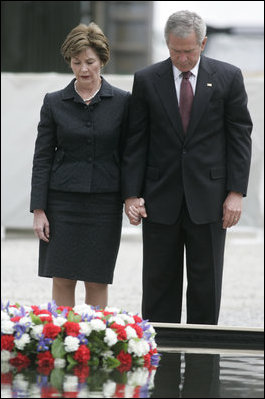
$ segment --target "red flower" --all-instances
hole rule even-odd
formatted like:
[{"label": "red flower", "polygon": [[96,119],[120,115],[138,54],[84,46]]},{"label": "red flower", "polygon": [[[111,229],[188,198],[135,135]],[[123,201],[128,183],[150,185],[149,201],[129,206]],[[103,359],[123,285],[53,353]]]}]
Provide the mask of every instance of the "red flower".
[{"label": "red flower", "polygon": [[11,371],[7,373],[1,373],[1,384],[5,384],[10,385],[12,384],[13,376],[12,372]]},{"label": "red flower", "polygon": [[[121,372],[128,371],[130,370],[132,363],[132,358],[130,354],[129,353],[125,353],[122,349],[118,355],[117,354],[117,359],[120,361],[121,365],[120,364],[119,369]],[[120,369],[121,367],[122,369],[122,370]]]},{"label": "red flower", "polygon": [[24,368],[25,368],[29,367],[30,363],[30,359],[25,355],[21,354],[23,353],[18,352],[16,357],[12,359],[9,360],[10,364],[17,368],[18,373],[19,372]]},{"label": "red flower", "polygon": [[116,330],[118,340],[126,340],[127,338],[127,334],[124,326],[120,325],[116,323],[114,323],[110,326],[111,328]]},{"label": "red flower", "polygon": [[10,320],[15,323],[19,321],[22,317],[20,316],[14,316],[16,317],[12,317]]},{"label": "red flower", "polygon": [[116,398],[124,398],[125,396],[125,384],[121,384],[117,383],[116,385],[116,389],[114,394],[113,397]]},{"label": "red flower", "polygon": [[54,359],[50,351],[44,351],[46,352],[42,352],[37,355],[37,363],[40,368],[44,368],[49,367],[53,368],[54,366]]},{"label": "red flower", "polygon": [[64,326],[67,335],[69,336],[73,336],[75,337],[79,335],[80,325],[77,323],[68,321],[64,324],[63,328]]},{"label": "red flower", "polygon": [[88,365],[83,364],[79,364],[75,366],[73,370],[74,370],[74,375],[78,377],[79,383],[85,383],[87,378],[88,378],[90,371],[90,369]]},{"label": "red flower", "polygon": [[77,398],[78,396],[78,392],[76,391],[72,392],[70,391],[68,392],[64,392],[62,397],[67,398]]},{"label": "red flower", "polygon": [[60,397],[60,392],[55,388],[51,386],[45,386],[43,385],[41,389],[41,397],[44,398],[49,398]]},{"label": "red flower", "polygon": [[135,321],[135,323],[141,323],[142,321],[142,319],[137,315],[133,315],[133,317]]},{"label": "red flower", "polygon": [[39,317],[43,324],[45,322],[52,323],[53,321],[52,316],[48,315],[39,315]]},{"label": "red flower", "polygon": [[80,345],[75,354],[73,357],[74,359],[80,363],[85,364],[90,360],[90,349],[85,346],[87,345]]},{"label": "red flower", "polygon": [[136,398],[140,398],[141,391],[141,387],[140,386],[136,386],[134,390],[133,396],[131,397]]},{"label": "red flower", "polygon": [[32,306],[33,310],[33,313],[38,316],[39,315],[43,314],[44,316],[44,314],[51,315],[51,312],[45,309],[40,309],[36,306]]},{"label": "red flower", "polygon": [[151,358],[150,354],[146,354],[145,356],[144,354],[144,367],[149,368],[151,364]]},{"label": "red flower", "polygon": [[113,315],[113,312],[105,311],[103,311],[103,314],[104,316]]},{"label": "red flower", "polygon": [[2,336],[1,337],[1,350],[6,350],[10,352],[11,352],[14,346],[14,337],[9,335],[4,335]]},{"label": "red flower", "polygon": [[43,329],[43,333],[45,337],[45,338],[49,338],[54,339],[61,331],[61,327],[57,326],[52,323],[48,323],[44,325]]},{"label": "red flower", "polygon": [[142,338],[143,334],[143,332],[140,326],[136,324],[127,324],[131,327],[134,328],[137,334],[138,338]]}]

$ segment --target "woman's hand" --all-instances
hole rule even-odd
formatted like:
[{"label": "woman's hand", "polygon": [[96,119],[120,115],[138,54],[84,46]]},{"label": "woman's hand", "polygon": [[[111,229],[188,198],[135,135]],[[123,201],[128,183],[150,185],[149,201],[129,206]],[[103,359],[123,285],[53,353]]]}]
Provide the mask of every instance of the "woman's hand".
[{"label": "woman's hand", "polygon": [[143,198],[139,198],[133,197],[125,200],[125,212],[129,219],[130,223],[131,224],[136,226],[140,224],[142,218],[146,218],[147,216],[146,210],[144,206],[145,202]]},{"label": "woman's hand", "polygon": [[48,243],[49,241],[49,236],[50,232],[49,227],[49,222],[44,211],[40,209],[36,209],[38,210],[34,210],[34,214],[33,229],[36,236],[40,239]]}]

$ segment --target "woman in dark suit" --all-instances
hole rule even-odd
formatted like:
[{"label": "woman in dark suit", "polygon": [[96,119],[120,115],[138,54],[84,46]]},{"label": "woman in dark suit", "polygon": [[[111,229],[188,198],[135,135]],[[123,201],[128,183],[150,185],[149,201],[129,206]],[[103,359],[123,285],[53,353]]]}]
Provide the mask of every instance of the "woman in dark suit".
[{"label": "woman in dark suit", "polygon": [[84,281],[86,290],[86,304],[103,307],[107,305],[108,284],[111,284],[120,241],[122,218],[122,202],[120,192],[120,156],[126,123],[129,93],[112,86],[101,76],[101,68],[109,61],[109,47],[107,39],[99,27],[91,22],[88,26],[81,24],[74,28],[67,36],[61,48],[63,57],[70,66],[75,76],[66,88],[46,95],[42,106],[33,162],[31,200],[30,210],[34,213],[34,232],[40,238],[39,255],[39,276],[53,278],[53,298],[58,305],[74,306],[76,280]]}]

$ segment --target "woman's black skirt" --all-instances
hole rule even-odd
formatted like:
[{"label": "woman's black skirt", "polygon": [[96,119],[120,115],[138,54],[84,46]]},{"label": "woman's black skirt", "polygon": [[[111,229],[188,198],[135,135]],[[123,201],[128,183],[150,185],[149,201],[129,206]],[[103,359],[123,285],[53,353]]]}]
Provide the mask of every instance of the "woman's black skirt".
[{"label": "woman's black skirt", "polygon": [[113,275],[120,243],[122,220],[122,201],[119,193],[75,193],[55,191],[50,191],[48,198],[48,205],[46,214],[50,225],[50,235],[49,244],[40,239],[39,254],[39,276],[48,277],[58,277],[75,280],[100,283],[111,284],[113,280]]}]

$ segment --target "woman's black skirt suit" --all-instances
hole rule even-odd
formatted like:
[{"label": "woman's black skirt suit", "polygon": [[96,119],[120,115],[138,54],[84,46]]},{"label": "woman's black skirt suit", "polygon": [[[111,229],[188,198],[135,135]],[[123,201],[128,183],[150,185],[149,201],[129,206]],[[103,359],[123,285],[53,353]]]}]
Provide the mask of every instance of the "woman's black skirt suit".
[{"label": "woman's black skirt suit", "polygon": [[39,276],[63,278],[108,284],[112,283],[114,270],[120,242],[122,219],[122,201],[120,193],[120,159],[123,141],[126,130],[127,111],[130,94],[111,85],[103,78],[100,91],[87,106],[74,89],[74,79],[62,90],[46,94],[42,108],[35,148],[33,163],[30,211],[43,208],[50,223],[50,236],[49,243],[40,240],[39,253]]}]

